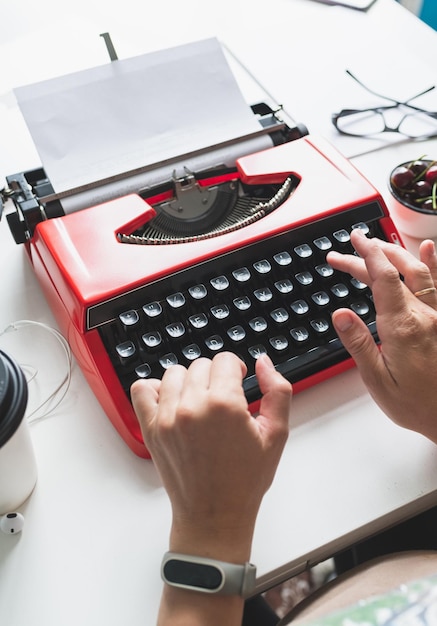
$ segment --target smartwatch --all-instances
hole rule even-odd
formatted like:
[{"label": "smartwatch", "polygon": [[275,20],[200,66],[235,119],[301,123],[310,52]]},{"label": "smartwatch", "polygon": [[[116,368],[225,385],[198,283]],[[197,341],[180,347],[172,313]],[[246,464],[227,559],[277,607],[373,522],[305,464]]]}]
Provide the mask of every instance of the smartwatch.
[{"label": "smartwatch", "polygon": [[207,558],[186,555],[170,552],[166,552],[163,558],[161,569],[161,577],[166,584],[184,589],[213,594],[228,595],[238,595],[245,598],[252,594],[255,588],[256,572],[256,566],[250,563],[239,565]]}]

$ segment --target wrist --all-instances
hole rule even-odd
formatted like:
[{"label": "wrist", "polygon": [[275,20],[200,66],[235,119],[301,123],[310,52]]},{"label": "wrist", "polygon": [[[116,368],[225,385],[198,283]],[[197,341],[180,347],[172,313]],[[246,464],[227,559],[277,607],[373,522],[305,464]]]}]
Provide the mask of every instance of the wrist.
[{"label": "wrist", "polygon": [[208,558],[216,559],[238,564],[250,561],[254,524],[231,526],[223,528],[212,525],[199,525],[193,522],[187,523],[174,520],[171,531],[169,546],[170,551]]}]

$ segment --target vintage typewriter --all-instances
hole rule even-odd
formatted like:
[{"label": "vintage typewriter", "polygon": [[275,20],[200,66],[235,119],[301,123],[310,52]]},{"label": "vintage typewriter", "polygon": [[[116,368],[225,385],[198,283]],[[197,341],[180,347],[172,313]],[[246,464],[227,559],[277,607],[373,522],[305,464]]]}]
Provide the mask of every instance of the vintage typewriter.
[{"label": "vintage typewriter", "polygon": [[254,411],[260,396],[253,366],[258,356],[268,352],[278,370],[293,383],[296,392],[351,367],[352,361],[334,332],[330,319],[334,309],[348,306],[360,315],[378,341],[371,290],[358,280],[333,270],[325,260],[328,250],[351,252],[350,232],[358,227],[370,236],[401,243],[380,193],[327,141],[308,134],[303,126],[285,124],[280,112],[263,103],[251,106],[260,129],[271,137],[272,147],[240,155],[232,165],[220,163],[193,171],[186,166],[178,174],[170,163],[167,179],[122,196],[65,214],[62,197],[57,197],[44,168],[7,176],[7,188],[14,205],[7,218],[16,242],[24,244],[31,263],[59,323],[89,383],[113,425],[136,455],[149,457],[130,400],[130,385],[138,378],[161,377],[166,369],[177,363],[187,366],[196,358],[228,350],[240,355],[249,368],[243,389]]}]

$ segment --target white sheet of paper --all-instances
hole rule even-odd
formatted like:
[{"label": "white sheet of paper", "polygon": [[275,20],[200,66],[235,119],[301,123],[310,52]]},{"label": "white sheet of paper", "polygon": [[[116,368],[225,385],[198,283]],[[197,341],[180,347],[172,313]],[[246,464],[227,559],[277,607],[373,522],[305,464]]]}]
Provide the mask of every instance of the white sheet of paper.
[{"label": "white sheet of paper", "polygon": [[98,67],[15,89],[17,99],[44,167],[57,193],[86,186],[96,181],[105,179],[209,146],[234,139],[260,130],[260,126],[244,98],[230,69],[219,42],[214,38],[196,42],[128,59],[115,61]]}]

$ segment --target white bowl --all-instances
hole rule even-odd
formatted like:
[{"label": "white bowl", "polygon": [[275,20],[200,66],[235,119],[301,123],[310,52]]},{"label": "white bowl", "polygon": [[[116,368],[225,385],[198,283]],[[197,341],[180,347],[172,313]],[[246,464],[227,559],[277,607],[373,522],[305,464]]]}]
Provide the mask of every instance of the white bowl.
[{"label": "white bowl", "polygon": [[407,206],[392,196],[389,203],[389,210],[395,224],[400,232],[411,237],[421,239],[433,239],[437,238],[437,212],[432,213],[420,211]]},{"label": "white bowl", "polygon": [[[396,226],[400,232],[411,237],[421,239],[432,239],[437,238],[437,210],[429,209],[421,209],[399,198],[392,186],[390,182],[391,176],[390,174],[388,186],[391,193],[389,200],[388,207],[391,215]],[[400,164],[405,165],[411,162]]]}]

